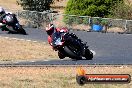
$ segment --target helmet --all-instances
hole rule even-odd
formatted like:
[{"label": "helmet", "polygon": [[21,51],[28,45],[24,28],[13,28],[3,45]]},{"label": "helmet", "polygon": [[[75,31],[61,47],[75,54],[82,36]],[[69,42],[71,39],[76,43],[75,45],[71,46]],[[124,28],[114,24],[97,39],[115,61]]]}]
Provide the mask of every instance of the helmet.
[{"label": "helmet", "polygon": [[53,24],[49,24],[47,28],[46,26],[46,31],[48,35],[52,35],[54,31],[55,28]]},{"label": "helmet", "polygon": [[9,23],[13,23],[14,20],[12,15],[6,15],[4,19]]},{"label": "helmet", "polygon": [[5,11],[1,6],[0,8],[0,15],[4,14],[5,12]]}]

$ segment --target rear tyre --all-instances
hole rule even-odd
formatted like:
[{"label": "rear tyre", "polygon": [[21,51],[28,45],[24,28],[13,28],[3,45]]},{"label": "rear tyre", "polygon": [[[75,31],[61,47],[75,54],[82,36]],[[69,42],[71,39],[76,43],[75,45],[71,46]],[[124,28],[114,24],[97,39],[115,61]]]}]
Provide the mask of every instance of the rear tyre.
[{"label": "rear tyre", "polygon": [[12,34],[11,30],[10,32],[9,30],[8,34]]},{"label": "rear tyre", "polygon": [[8,34],[17,34],[17,32],[13,31],[9,31]]},{"label": "rear tyre", "polygon": [[85,54],[85,56],[83,56],[87,59],[85,60],[92,60],[93,57],[93,53],[88,49],[86,49]]},{"label": "rear tyre", "polygon": [[9,29],[5,26],[7,25],[5,25],[1,27],[1,30],[4,31],[9,31]]}]

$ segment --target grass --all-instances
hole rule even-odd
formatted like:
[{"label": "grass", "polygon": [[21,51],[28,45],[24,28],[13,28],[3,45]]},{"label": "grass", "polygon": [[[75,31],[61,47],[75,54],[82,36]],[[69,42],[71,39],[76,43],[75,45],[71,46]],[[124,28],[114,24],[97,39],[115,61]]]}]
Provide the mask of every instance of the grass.
[{"label": "grass", "polygon": [[[0,70],[0,88],[132,88],[132,83],[126,84],[87,84],[83,86],[79,86],[76,82],[75,78],[76,74],[76,67],[1,67]],[[44,59],[49,59],[58,58],[57,55],[57,53],[53,51],[49,45],[50,44],[44,43],[36,43],[24,41],[13,40],[0,37],[0,44],[1,42],[0,49],[0,61],[12,61],[19,60]],[[132,66],[127,67],[125,66],[123,67],[84,67],[84,68],[88,74],[128,74],[132,75]],[[8,9],[13,10],[17,10],[22,8],[20,7],[18,7],[15,3],[16,0],[0,0],[0,5]]]},{"label": "grass", "polygon": [[18,5],[17,5],[16,1],[18,0],[0,0],[0,6],[1,6],[7,10],[10,11],[14,12],[14,11],[18,10],[22,10],[22,7]]},{"label": "grass", "polygon": [[35,60],[40,59],[51,59],[58,58],[57,53],[58,52],[53,51],[50,45],[46,43],[37,43],[25,41],[17,40],[7,39],[3,37],[0,37],[1,46],[0,47],[0,61],[8,61],[23,60],[28,60],[37,59]]},{"label": "grass", "polygon": [[[6,68],[6,67],[4,68],[0,68],[0,88],[120,88],[130,88],[132,87],[132,83],[126,84],[87,84],[83,86],[79,86],[76,82],[76,78],[75,80],[76,75],[76,71],[77,67],[10,67]],[[85,69],[87,74],[128,74],[132,75],[132,66],[127,66],[129,67],[123,66],[125,67],[83,67],[83,69]]]}]

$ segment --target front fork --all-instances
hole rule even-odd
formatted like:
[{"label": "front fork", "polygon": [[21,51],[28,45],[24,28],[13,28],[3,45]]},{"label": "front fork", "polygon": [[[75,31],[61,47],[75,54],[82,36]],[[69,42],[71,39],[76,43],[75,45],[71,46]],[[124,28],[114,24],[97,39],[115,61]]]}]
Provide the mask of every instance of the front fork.
[{"label": "front fork", "polygon": [[18,23],[16,23],[15,26],[20,29],[21,27],[22,26]]},{"label": "front fork", "polygon": [[13,29],[17,31],[20,29],[21,29],[21,25],[19,23],[15,23],[13,26]]},{"label": "front fork", "polygon": [[85,44],[87,43],[83,44],[83,48],[82,55],[84,56],[86,51],[88,48],[89,47]]}]

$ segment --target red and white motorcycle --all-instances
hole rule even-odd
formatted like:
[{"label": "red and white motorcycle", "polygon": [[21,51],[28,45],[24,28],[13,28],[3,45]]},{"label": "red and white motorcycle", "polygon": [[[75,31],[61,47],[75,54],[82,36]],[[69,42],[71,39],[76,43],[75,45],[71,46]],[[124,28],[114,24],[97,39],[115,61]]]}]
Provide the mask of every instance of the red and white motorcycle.
[{"label": "red and white motorcycle", "polygon": [[85,44],[87,43],[83,43],[83,41],[77,37],[74,33],[69,33],[69,32],[66,28],[62,28],[60,32],[58,33],[54,33],[52,36],[53,42],[51,43],[55,45],[53,45],[58,52],[58,55],[60,59],[62,59],[66,57],[67,57],[78,60],[83,59],[84,56],[86,58],[84,59],[91,60],[92,60],[93,56],[93,53],[89,50],[87,45]]}]

